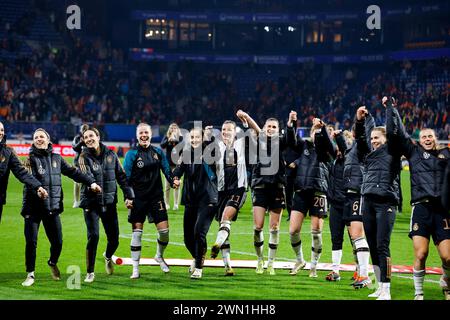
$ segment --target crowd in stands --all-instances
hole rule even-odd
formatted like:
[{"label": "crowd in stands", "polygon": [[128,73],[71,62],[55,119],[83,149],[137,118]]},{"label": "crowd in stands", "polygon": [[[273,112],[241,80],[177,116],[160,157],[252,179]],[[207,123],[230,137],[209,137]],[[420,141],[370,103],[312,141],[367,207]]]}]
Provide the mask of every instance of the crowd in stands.
[{"label": "crowd in stands", "polygon": [[[0,59],[0,119],[8,122],[21,121],[36,121],[69,122],[75,119],[100,125],[106,123],[134,123],[145,121],[152,124],[165,125],[173,121],[182,124],[188,121],[201,120],[217,126],[226,119],[235,119],[235,113],[239,107],[253,115],[260,123],[270,115],[282,119],[292,108],[298,112],[299,126],[311,126],[311,114],[316,115],[341,128],[350,129],[357,106],[366,105],[375,117],[378,124],[383,124],[384,110],[378,103],[383,95],[391,95],[398,98],[400,111],[408,131],[417,137],[419,129],[426,127],[436,128],[439,139],[449,139],[450,131],[449,111],[450,101],[450,62],[448,58],[427,61],[381,62],[357,65],[315,65],[308,63],[282,67],[271,75],[260,79],[261,69],[268,74],[274,66],[253,64],[236,66],[199,64],[195,63],[138,62],[128,61],[125,50],[112,48],[107,42],[100,40],[87,41],[74,37],[67,47],[42,46],[26,56],[17,55],[16,59]],[[254,76],[244,84],[240,79],[243,73]],[[10,23],[4,23],[0,28],[4,28],[3,34],[9,34]],[[19,50],[8,45],[9,40],[1,44],[10,51]],[[14,28],[24,28],[24,23],[20,22]]]}]

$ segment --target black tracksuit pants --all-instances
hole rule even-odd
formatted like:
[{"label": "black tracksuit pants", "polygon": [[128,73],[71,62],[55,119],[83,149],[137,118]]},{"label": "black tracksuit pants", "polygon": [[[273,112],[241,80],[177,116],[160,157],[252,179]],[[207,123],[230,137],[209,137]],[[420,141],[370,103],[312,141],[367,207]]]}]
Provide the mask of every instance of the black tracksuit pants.
[{"label": "black tracksuit pants", "polygon": [[48,262],[54,265],[57,264],[59,258],[62,250],[62,227],[60,218],[58,214],[51,214],[47,213],[39,213],[32,216],[28,216],[24,218],[24,231],[26,242],[25,254],[26,268],[27,273],[35,271],[36,254],[37,242],[40,224],[42,222],[48,239],[50,243],[50,258]]},{"label": "black tracksuit pants", "polygon": [[99,219],[101,219],[107,238],[106,257],[110,259],[119,246],[119,230],[117,210],[116,205],[114,204],[103,207],[97,206],[88,209],[84,209],[84,216],[87,229],[87,239],[86,254],[87,272],[89,273],[94,272],[97,249],[99,238]]},{"label": "black tracksuit pants", "polygon": [[208,232],[215,215],[217,208],[215,205],[201,204],[201,203],[197,206],[192,206],[186,205],[184,213],[184,241],[187,249],[195,260],[195,268],[203,268],[203,260],[207,250],[207,243],[206,236]]},{"label": "black tracksuit pants", "polygon": [[343,217],[343,207],[335,205],[336,204],[331,203],[330,207],[329,222],[332,244],[332,250],[342,250],[345,230],[347,225]]},{"label": "black tracksuit pants", "polygon": [[361,207],[364,229],[369,247],[372,261],[374,268],[379,267],[380,271],[380,282],[390,282],[391,274],[390,242],[391,234],[393,229],[396,216],[396,206],[386,199],[377,199],[368,195],[363,195],[363,203]]},{"label": "black tracksuit pants", "polygon": [[288,170],[287,171],[287,183],[285,188],[286,208],[288,213],[288,217],[290,217],[291,213],[293,200],[294,194],[294,187],[296,176],[296,170],[290,169]]}]

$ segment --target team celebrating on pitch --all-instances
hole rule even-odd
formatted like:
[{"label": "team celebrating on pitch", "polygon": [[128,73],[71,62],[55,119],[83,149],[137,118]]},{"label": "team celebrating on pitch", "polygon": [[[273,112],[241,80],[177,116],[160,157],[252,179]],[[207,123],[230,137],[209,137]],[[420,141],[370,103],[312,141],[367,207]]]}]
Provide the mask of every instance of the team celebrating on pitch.
[{"label": "team celebrating on pitch", "polygon": [[[434,130],[427,128],[421,130],[418,142],[411,139],[404,127],[393,98],[384,97],[381,102],[386,111],[385,126],[378,126],[365,106],[358,107],[351,132],[338,130],[314,117],[309,138],[301,137],[296,131],[297,113],[291,110],[285,128],[281,130],[279,120],[269,117],[261,129],[247,112],[239,110],[236,114],[246,132],[233,121],[227,120],[223,123],[220,136],[214,137],[212,127],[194,127],[184,138],[175,122],[170,126],[160,148],[151,145],[152,133],[150,124],[140,123],[136,130],[137,145],[126,153],[123,167],[116,153],[102,143],[99,131],[95,128],[83,125],[79,136],[74,139],[74,149],[78,152],[74,167],[53,151],[50,135],[42,128],[35,130],[29,156],[22,162],[7,144],[4,126],[0,122],[0,220],[4,203],[10,170],[24,185],[22,215],[24,219],[26,278],[22,285],[31,286],[35,281],[36,251],[39,227],[42,221],[50,246],[49,266],[53,280],[60,280],[61,275],[57,265],[62,249],[62,227],[59,215],[63,212],[62,174],[76,181],[74,207],[82,207],[87,231],[86,260],[86,283],[94,282],[100,218],[107,237],[107,247],[103,254],[107,274],[114,273],[113,256],[119,245],[119,234],[117,184],[122,189],[132,231],[131,241],[132,279],[140,278],[139,262],[141,256],[143,228],[146,219],[155,224],[158,234],[155,260],[166,274],[170,269],[164,258],[164,252],[169,242],[168,208],[171,188],[175,189],[175,208],[178,208],[178,190],[182,184],[181,203],[184,207],[183,231],[185,245],[193,260],[189,270],[191,279],[202,279],[204,261],[208,250],[206,236],[214,219],[218,222],[218,232],[209,256],[214,259],[221,253],[226,276],[233,276],[230,240],[231,226],[236,220],[249,191],[252,199],[254,226],[254,246],[257,258],[256,273],[274,275],[277,249],[280,241],[280,226],[283,210],[287,208],[289,219],[289,239],[296,259],[289,274],[294,276],[307,266],[302,247],[301,229],[308,212],[311,219],[311,237],[312,243],[309,276],[315,279],[322,250],[322,235],[325,218],[329,217],[332,245],[332,270],[326,277],[326,281],[339,281],[343,242],[345,229],[351,240],[356,269],[352,284],[355,289],[371,286],[372,280],[369,276],[369,258],[372,262],[378,288],[368,296],[390,301],[391,264],[390,241],[398,208],[401,204],[400,175],[403,157],[409,161],[412,211],[409,236],[412,240],[415,255],[413,267],[414,300],[424,300],[425,269],[431,237],[442,261],[440,284],[446,299],[450,300],[450,211],[449,196],[450,154],[448,146],[439,146]],[[270,216],[267,264],[264,260],[264,225],[266,215]],[[163,188],[161,171],[166,181]]]}]

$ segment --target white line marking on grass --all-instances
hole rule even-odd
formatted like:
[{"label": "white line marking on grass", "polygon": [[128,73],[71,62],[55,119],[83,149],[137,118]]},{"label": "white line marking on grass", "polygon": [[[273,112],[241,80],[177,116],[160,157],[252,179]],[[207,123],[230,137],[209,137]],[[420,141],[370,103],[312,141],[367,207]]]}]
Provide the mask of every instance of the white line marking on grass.
[{"label": "white line marking on grass", "polygon": [[[244,255],[247,255],[256,257],[256,254],[247,252],[239,251],[232,250],[232,254],[233,253]],[[413,277],[409,276],[399,275],[395,274],[391,274],[395,277],[413,280]],[[289,262],[294,262],[297,260],[295,259],[286,258],[282,257],[279,257],[278,260]],[[180,242],[174,242],[170,241],[169,244],[179,246],[185,247],[185,244]],[[439,281],[430,279],[424,279],[425,282],[427,282],[439,284]],[[157,239],[143,238],[141,239],[144,241],[151,242],[155,242],[156,240]],[[120,237],[123,238],[130,239],[133,238],[129,235],[125,235],[121,234]]]},{"label": "white line marking on grass", "polygon": [[[400,278],[408,279],[413,280],[413,277],[409,276],[406,276],[393,274],[393,276]],[[424,279],[425,282],[427,282],[439,284],[439,281],[430,279]]]},{"label": "white line marking on grass", "polygon": [[[256,258],[256,254],[254,253],[244,252],[242,251],[232,250],[232,253],[236,253],[237,254],[255,256]],[[172,245],[180,246],[185,247],[185,244],[180,242],[177,242],[169,241],[169,244]],[[278,260],[281,260],[289,262],[294,262],[297,260],[287,258],[279,257]],[[151,242],[155,242],[156,240],[157,239],[143,238],[141,239],[144,241]],[[127,235],[120,235],[120,237],[128,239],[131,239],[131,236]]]}]

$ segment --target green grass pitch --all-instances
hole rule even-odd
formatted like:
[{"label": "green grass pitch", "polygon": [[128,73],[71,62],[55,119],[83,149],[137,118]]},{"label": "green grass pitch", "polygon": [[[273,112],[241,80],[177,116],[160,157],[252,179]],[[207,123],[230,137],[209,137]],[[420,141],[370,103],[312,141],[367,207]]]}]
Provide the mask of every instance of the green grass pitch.
[{"label": "green grass pitch", "polygon": [[[52,281],[47,263],[49,252],[49,244],[41,224],[37,251],[36,282],[32,287],[26,288],[20,286],[26,275],[24,258],[25,242],[23,232],[23,219],[20,214],[22,195],[22,186],[15,178],[11,176],[8,191],[8,202],[4,209],[2,222],[0,226],[0,299],[105,299],[109,300],[116,299],[134,300],[139,299],[182,299],[203,300],[214,299],[225,300],[230,299],[333,300],[368,300],[367,295],[373,291],[367,289],[355,290],[350,286],[351,272],[341,272],[341,282],[332,283],[325,281],[326,271],[318,272],[319,277],[315,279],[308,278],[308,271],[302,271],[295,277],[288,275],[288,270],[277,270],[277,276],[256,275],[253,269],[236,269],[235,277],[224,277],[222,268],[205,268],[203,278],[198,281],[190,280],[186,267],[171,267],[170,274],[163,274],[159,267],[141,266],[141,278],[137,280],[130,280],[131,266],[116,266],[114,275],[106,276],[102,255],[106,242],[102,228],[97,258],[95,283],[84,284],[85,262],[86,229],[81,209],[72,209],[73,182],[64,177],[65,212],[61,216],[63,227],[63,249],[59,264],[62,275],[62,281]],[[404,200],[404,211],[397,216],[391,243],[392,264],[412,265],[413,259],[412,241],[408,238],[409,222],[411,209],[409,205],[409,172],[403,172],[402,181]],[[253,222],[251,212],[250,196],[236,221],[232,226],[231,242],[233,259],[256,259],[253,247]],[[191,258],[183,243],[182,219],[183,212],[181,207],[178,211],[169,210],[170,242],[165,254],[165,258]],[[411,300],[414,294],[412,274],[393,274],[391,289],[392,299]],[[118,205],[121,238],[116,256],[130,257],[130,243],[131,227],[127,220],[127,213],[122,201]],[[277,260],[291,261],[294,257],[289,241],[288,223],[283,216]],[[155,253],[157,235],[155,226],[146,223],[144,229],[142,257],[153,257]],[[425,299],[442,300],[443,296],[438,284],[439,276],[427,275],[424,286]],[[331,262],[331,244],[328,219],[324,223],[323,252],[320,262]],[[81,270],[81,289],[68,289],[67,282],[70,275],[67,271],[68,266],[78,266]],[[305,259],[309,260],[311,243],[309,217],[302,229],[302,237]],[[352,250],[347,237],[345,238],[342,263],[352,263]],[[435,248],[431,246],[427,265],[439,267],[441,264]],[[214,221],[208,235],[208,248],[212,245],[219,225]],[[266,219],[265,238],[268,239],[267,224]],[[264,252],[267,257],[267,244]],[[119,198],[123,199],[120,191]]]}]

